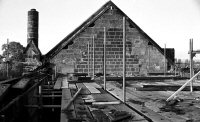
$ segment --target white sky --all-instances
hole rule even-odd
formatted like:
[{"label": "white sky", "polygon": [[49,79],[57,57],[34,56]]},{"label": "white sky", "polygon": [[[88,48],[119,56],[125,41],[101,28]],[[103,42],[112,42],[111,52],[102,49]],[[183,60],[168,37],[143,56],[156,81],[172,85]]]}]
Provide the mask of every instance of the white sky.
[{"label": "white sky", "polygon": [[[57,44],[65,37],[95,12],[104,4],[109,0],[0,0],[0,46],[6,42],[7,38],[9,38],[9,41],[16,41],[20,43],[25,46],[27,45],[27,13],[30,9],[35,8],[39,13],[39,47],[42,53],[45,54]],[[111,0],[125,13],[145,32],[157,43],[163,48],[165,43],[167,47],[171,48],[175,48],[175,58],[186,59],[190,56],[188,55],[189,45],[189,39],[192,38],[194,39],[194,50],[200,49],[200,0]],[[200,55],[195,58],[196,59],[200,59]]]}]

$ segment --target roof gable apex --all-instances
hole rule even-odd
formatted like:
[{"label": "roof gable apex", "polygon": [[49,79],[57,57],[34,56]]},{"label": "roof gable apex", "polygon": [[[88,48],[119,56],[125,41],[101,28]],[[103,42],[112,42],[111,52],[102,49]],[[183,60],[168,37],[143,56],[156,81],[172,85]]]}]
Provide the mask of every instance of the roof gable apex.
[{"label": "roof gable apex", "polygon": [[[65,47],[71,44],[73,44],[73,42],[71,42],[75,37],[91,24],[101,16],[109,9],[111,9],[111,6],[118,10],[122,16],[125,16],[127,21],[131,24],[130,25],[135,27],[144,37],[148,39],[150,44],[156,47],[160,53],[164,55],[164,52],[162,48],[151,38],[135,23],[118,7],[111,1],[108,1],[93,14],[85,21],[73,31],[68,35],[53,48],[47,53],[45,57],[50,59],[54,57],[56,55]],[[166,58],[170,61],[169,62],[173,63],[173,62],[166,54]]]}]

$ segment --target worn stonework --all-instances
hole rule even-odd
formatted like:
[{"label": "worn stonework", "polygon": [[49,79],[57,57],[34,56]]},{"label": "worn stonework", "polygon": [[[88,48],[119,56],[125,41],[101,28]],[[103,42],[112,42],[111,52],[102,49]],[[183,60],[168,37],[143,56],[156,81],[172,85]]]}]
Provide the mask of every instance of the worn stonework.
[{"label": "worn stonework", "polygon": [[[120,76],[122,75],[123,67],[123,41],[122,43],[123,35],[123,15],[119,11],[119,10],[114,7],[108,10],[93,23],[90,25],[83,31],[73,40],[73,44],[69,46],[58,53],[51,61],[57,65],[58,72],[66,73],[71,72],[88,73],[88,66],[91,74],[93,71],[93,55],[95,60],[95,73],[103,73],[103,52],[104,30],[104,26],[106,29],[106,68],[107,74],[112,74]],[[164,72],[164,57],[162,53],[146,38],[143,35],[137,28],[132,25],[126,19],[126,70],[127,76],[143,75],[147,75],[147,73],[153,73]],[[93,35],[94,37],[94,47],[95,57],[93,54]],[[90,47],[88,54],[88,42]],[[89,56],[89,62],[87,61]]]}]

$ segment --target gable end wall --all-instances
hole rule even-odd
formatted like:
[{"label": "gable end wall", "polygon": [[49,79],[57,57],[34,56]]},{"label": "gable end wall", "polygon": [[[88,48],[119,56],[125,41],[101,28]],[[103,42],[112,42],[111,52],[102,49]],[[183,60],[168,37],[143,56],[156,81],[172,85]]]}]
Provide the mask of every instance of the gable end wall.
[{"label": "gable end wall", "polygon": [[[93,70],[93,47],[92,38],[94,35],[95,67],[95,73],[103,73],[103,52],[104,30],[104,26],[106,29],[106,68],[107,74],[111,74],[121,76],[123,69],[122,70],[123,64],[122,60],[123,56],[123,44],[122,40],[123,36],[123,17],[119,11],[113,7],[114,8],[108,10],[93,23],[77,36],[73,41],[74,43],[66,49],[63,49],[50,61],[56,64],[58,68],[57,67],[58,72],[66,73],[73,72],[84,73],[88,73],[88,65],[90,74],[92,74]],[[140,32],[127,21],[126,22],[126,70],[127,76],[143,75],[147,75],[147,73],[155,73],[164,72],[164,57],[153,45],[149,45],[149,40],[143,36]],[[88,53],[88,42],[90,48]],[[88,56],[89,54],[89,63],[88,60]]]}]

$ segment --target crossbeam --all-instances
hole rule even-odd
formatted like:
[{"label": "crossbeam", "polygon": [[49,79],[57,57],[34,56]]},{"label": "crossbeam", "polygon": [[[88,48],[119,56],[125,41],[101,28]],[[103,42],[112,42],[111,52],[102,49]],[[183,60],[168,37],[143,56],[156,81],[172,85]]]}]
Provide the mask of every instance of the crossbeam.
[{"label": "crossbeam", "polygon": [[[50,97],[62,97],[62,95],[41,95],[41,97],[49,98]],[[36,95],[33,97],[40,97],[40,95]]]},{"label": "crossbeam", "polygon": [[195,54],[200,54],[200,50],[193,50],[192,52],[190,51],[189,50],[188,54],[192,53]]},{"label": "crossbeam", "polygon": [[[43,108],[61,108],[61,105],[42,105]],[[40,108],[40,106],[38,105],[24,105],[25,107],[32,108]]]}]

